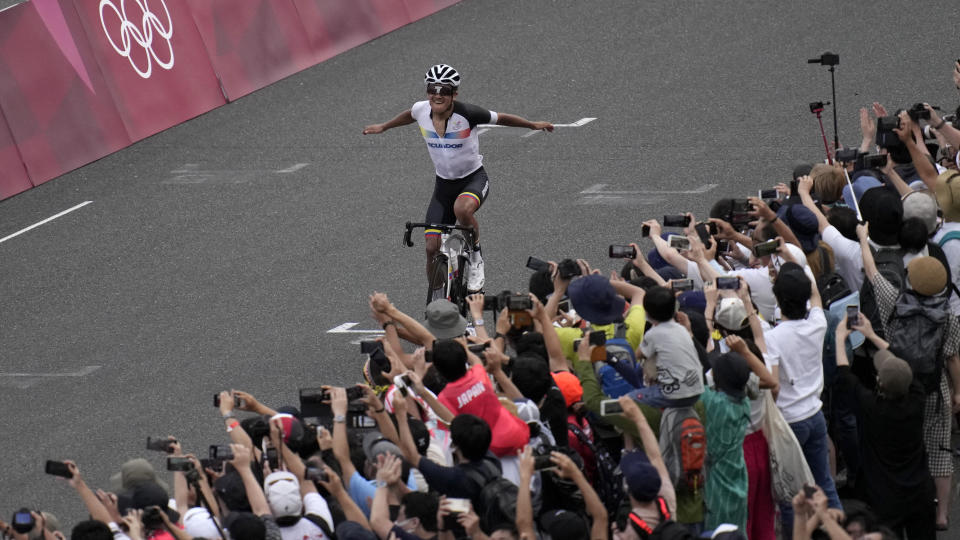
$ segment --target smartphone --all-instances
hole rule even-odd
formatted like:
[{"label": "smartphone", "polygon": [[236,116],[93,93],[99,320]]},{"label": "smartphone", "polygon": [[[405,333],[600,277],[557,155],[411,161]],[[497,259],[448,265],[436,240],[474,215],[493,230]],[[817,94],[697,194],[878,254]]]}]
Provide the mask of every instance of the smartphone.
[{"label": "smartphone", "polygon": [[678,291],[682,292],[685,291],[689,291],[693,289],[693,280],[688,278],[687,279],[671,280],[671,287],[673,291]]},{"label": "smartphone", "polygon": [[484,297],[483,311],[488,311],[499,312],[499,295],[488,295]]},{"label": "smartphone", "polygon": [[530,256],[526,263],[526,267],[531,270],[539,272],[542,271],[549,271],[550,267],[546,261],[541,260],[534,257]]},{"label": "smartphone", "polygon": [[641,237],[645,237],[643,238],[649,237],[650,233],[650,227],[647,225],[642,225],[641,230]]},{"label": "smartphone", "polygon": [[847,328],[850,329],[855,325],[859,325],[859,307],[856,305],[846,305],[847,323]]},{"label": "smartphone", "polygon": [[360,342],[360,350],[361,354],[372,354],[376,351],[383,350],[383,344],[381,341],[373,340],[364,340]]},{"label": "smartphone", "polygon": [[711,241],[711,235],[716,234],[716,224],[711,222],[707,223],[698,223],[695,227],[695,231],[696,231],[700,239],[705,245],[709,245]]},{"label": "smartphone", "polygon": [[490,341],[480,344],[474,344],[468,345],[468,350],[472,353],[477,355],[481,355],[483,351],[489,347]]},{"label": "smartphone", "polygon": [[798,187],[799,184],[799,180],[792,180],[790,183],[790,196],[793,197],[799,196]]},{"label": "smartphone", "polygon": [[758,244],[754,244],[753,249],[754,255],[758,258],[775,254],[779,251],[779,244],[776,238]]},{"label": "smartphone", "polygon": [[610,245],[608,249],[609,257],[614,258],[635,259],[637,254],[634,247],[627,245]]},{"label": "smartphone", "polygon": [[591,331],[589,337],[589,344],[596,346],[604,346],[606,342],[606,333],[603,331]]},{"label": "smartphone", "polygon": [[808,485],[809,484],[804,484],[803,489],[806,498],[812,498],[816,493],[816,487]]},{"label": "smartphone", "polygon": [[614,399],[610,399],[608,400],[604,400],[600,402],[601,416],[607,416],[615,414],[620,414],[624,411],[618,400]]},{"label": "smartphone", "polygon": [[665,215],[663,219],[663,225],[666,227],[684,227],[689,226],[690,222],[690,215]]},{"label": "smartphone", "polygon": [[758,198],[762,200],[770,200],[779,198],[779,192],[775,189],[770,189],[766,190],[758,190]]},{"label": "smartphone", "polygon": [[311,466],[306,466],[304,476],[307,479],[315,481],[328,482],[328,477],[325,471],[319,467]]},{"label": "smartphone", "polygon": [[223,468],[224,461],[219,459],[205,458],[200,458],[201,468],[210,469],[216,472],[222,472]]},{"label": "smartphone", "polygon": [[177,472],[187,472],[193,469],[193,464],[188,457],[167,457],[167,470]]},{"label": "smartphone", "polygon": [[210,459],[227,460],[233,460],[233,453],[231,447],[228,445],[209,445],[209,451],[208,455]]},{"label": "smartphone", "polygon": [[72,478],[73,475],[69,468],[64,462],[48,460],[45,465],[45,473],[50,475],[59,476],[65,478]]},{"label": "smartphone", "polygon": [[[245,403],[243,399],[234,395],[234,408],[241,408],[245,407]],[[220,394],[214,394],[213,402],[215,407],[220,407]]]},{"label": "smartphone", "polygon": [[730,247],[729,245],[729,241],[727,240],[717,240],[717,249],[719,253],[723,253],[728,252]]},{"label": "smartphone", "polygon": [[172,440],[166,437],[158,439],[153,439],[148,436],[146,445],[146,449],[149,450],[169,453],[172,452]]},{"label": "smartphone", "polygon": [[685,251],[690,249],[690,243],[689,239],[684,236],[678,235],[669,235],[667,241],[668,239],[669,246],[680,251]]},{"label": "smartphone", "polygon": [[448,508],[448,513],[468,513],[470,510],[470,500],[462,498],[447,498],[446,500]]},{"label": "smartphone", "polygon": [[539,471],[551,469],[555,469],[556,465],[551,460],[551,455],[543,455],[541,456],[534,456],[534,470]]},{"label": "smartphone", "polygon": [[718,277],[716,283],[717,289],[738,290],[740,287],[740,279],[737,277]]}]

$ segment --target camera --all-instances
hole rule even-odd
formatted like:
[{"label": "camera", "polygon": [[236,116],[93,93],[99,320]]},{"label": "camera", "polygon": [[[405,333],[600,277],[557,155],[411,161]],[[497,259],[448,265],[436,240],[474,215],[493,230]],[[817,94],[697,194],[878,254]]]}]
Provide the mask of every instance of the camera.
[{"label": "camera", "polygon": [[779,251],[779,242],[775,239],[753,245],[753,253],[758,258],[775,254]]},{"label": "camera", "polygon": [[[244,400],[240,397],[234,396],[234,408],[244,408],[245,404]],[[221,402],[219,394],[214,394],[213,402],[215,407],[219,407]],[[156,450],[151,448],[147,449]]]},{"label": "camera", "polygon": [[914,122],[918,122],[918,120],[930,120],[930,111],[925,108],[923,103],[915,103],[911,108],[907,110],[908,115]]},{"label": "camera", "polygon": [[222,472],[223,468],[224,461],[219,459],[205,458],[201,458],[200,461],[201,465],[204,469],[208,469],[212,470],[216,472]]},{"label": "camera", "polygon": [[809,59],[808,63],[814,64],[817,63],[826,66],[834,66],[839,64],[839,55],[834,53],[828,52],[824,52],[819,58]]},{"label": "camera", "polygon": [[671,289],[678,292],[689,291],[693,289],[693,280],[689,278],[685,279],[671,280]]},{"label": "camera", "polygon": [[185,457],[167,457],[167,470],[175,472],[187,472],[193,470],[194,465],[190,459]]},{"label": "camera", "polygon": [[507,307],[510,312],[524,311],[533,309],[533,303],[529,295],[523,294],[511,294],[507,299]]},{"label": "camera", "polygon": [[888,155],[886,154],[860,154],[855,164],[855,171],[858,171],[868,169],[881,169],[887,165]]},{"label": "camera", "polygon": [[891,131],[895,129],[899,129],[901,124],[899,116],[885,116],[877,119],[877,127],[878,131]]},{"label": "camera", "polygon": [[[482,355],[483,351],[489,347],[490,341],[478,344],[472,344],[467,347],[470,352],[476,355]],[[409,386],[409,383],[406,384]]]},{"label": "camera", "polygon": [[305,469],[304,478],[313,481],[318,481],[325,482],[329,481],[328,476],[324,470],[319,467],[311,466],[308,465]]},{"label": "camera", "polygon": [[608,249],[609,257],[612,258],[616,258],[635,259],[637,254],[634,247],[627,245],[610,245]]},{"label": "camera", "polygon": [[738,277],[718,277],[716,283],[717,289],[736,290],[740,289],[740,281]]},{"label": "camera", "polygon": [[146,445],[146,449],[149,450],[170,453],[173,451],[172,444],[174,442],[172,439],[168,438],[153,439],[148,436]]},{"label": "camera", "polygon": [[618,400],[614,399],[610,399],[608,400],[604,400],[600,402],[601,416],[607,416],[615,414],[620,414],[624,411]]},{"label": "camera", "polygon": [[534,470],[539,471],[556,468],[556,466],[551,460],[551,456],[548,454],[534,457]]},{"label": "camera", "polygon": [[896,115],[877,118],[876,144],[882,148],[891,148],[900,146],[902,143],[897,135],[893,130],[900,128],[900,118]]},{"label": "camera", "polygon": [[575,260],[569,259],[563,259],[558,265],[558,270],[559,276],[563,279],[570,279],[574,277],[582,275],[582,271],[580,266]]},{"label": "camera", "polygon": [[547,262],[534,257],[530,256],[527,261],[526,266],[529,269],[537,272],[544,271],[549,271],[550,267]]},{"label": "camera", "polygon": [[26,508],[22,508],[14,513],[11,522],[12,529],[21,534],[27,534],[35,527],[36,523],[30,510]]},{"label": "camera", "polygon": [[665,215],[663,218],[663,226],[668,227],[687,227],[690,223],[690,217],[687,215]]},{"label": "camera", "polygon": [[812,113],[818,113],[823,111],[825,107],[824,102],[820,101],[815,102],[811,102],[809,105],[810,111]]},{"label": "camera", "polygon": [[842,163],[848,163],[855,162],[860,153],[857,148],[845,148],[837,151],[835,155],[836,160]]},{"label": "camera", "polygon": [[234,458],[232,448],[228,445],[210,445],[209,447],[208,454],[209,458],[228,461]]},{"label": "camera", "polygon": [[683,236],[677,235],[668,235],[668,243],[670,247],[681,251],[690,250],[690,243],[689,239]]}]

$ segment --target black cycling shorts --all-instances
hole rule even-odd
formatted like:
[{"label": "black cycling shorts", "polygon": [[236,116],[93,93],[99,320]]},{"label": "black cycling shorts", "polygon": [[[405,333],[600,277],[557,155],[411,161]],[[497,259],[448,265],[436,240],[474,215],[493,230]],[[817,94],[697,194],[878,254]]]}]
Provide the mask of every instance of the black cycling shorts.
[{"label": "black cycling shorts", "polygon": [[[456,180],[448,180],[436,176],[434,192],[428,207],[425,220],[427,223],[452,225],[456,223],[456,217],[454,211],[454,204],[459,197],[468,197],[476,200],[479,206],[483,204],[487,196],[489,188],[488,176],[482,166],[466,177]],[[434,229],[425,229],[425,235],[439,235],[441,231]]]}]

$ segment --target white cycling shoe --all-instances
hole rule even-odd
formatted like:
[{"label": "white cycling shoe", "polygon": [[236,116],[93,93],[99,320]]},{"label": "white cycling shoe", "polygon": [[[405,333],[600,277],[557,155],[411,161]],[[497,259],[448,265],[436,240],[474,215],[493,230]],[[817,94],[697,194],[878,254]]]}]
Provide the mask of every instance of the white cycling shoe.
[{"label": "white cycling shoe", "polygon": [[471,250],[469,256],[467,264],[468,269],[467,276],[467,289],[471,292],[477,292],[482,290],[485,284],[484,265],[481,252],[478,250]]}]

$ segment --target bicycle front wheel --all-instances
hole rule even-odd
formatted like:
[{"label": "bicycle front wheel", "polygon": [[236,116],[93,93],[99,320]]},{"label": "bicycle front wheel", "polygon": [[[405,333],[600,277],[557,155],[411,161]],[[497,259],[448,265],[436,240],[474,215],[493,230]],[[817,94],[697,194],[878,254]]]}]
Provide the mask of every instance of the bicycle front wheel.
[{"label": "bicycle front wheel", "polygon": [[438,253],[432,258],[430,268],[428,275],[428,290],[426,302],[428,304],[437,299],[447,298],[447,275],[448,265],[446,256]]}]

